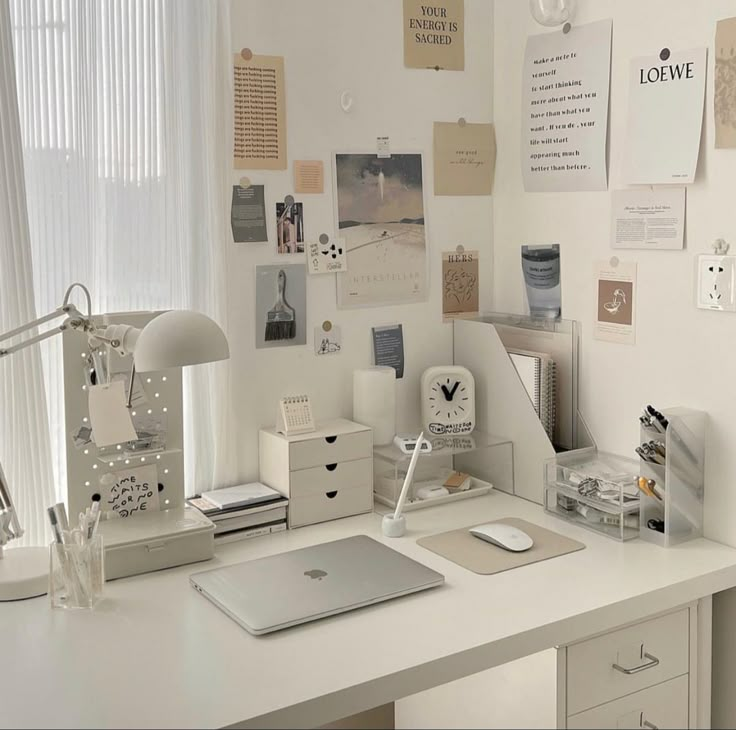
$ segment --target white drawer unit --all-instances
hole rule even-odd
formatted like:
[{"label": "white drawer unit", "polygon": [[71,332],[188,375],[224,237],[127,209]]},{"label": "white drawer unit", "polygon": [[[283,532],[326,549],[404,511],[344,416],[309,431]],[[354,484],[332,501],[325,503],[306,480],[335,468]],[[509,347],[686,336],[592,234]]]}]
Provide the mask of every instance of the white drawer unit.
[{"label": "white drawer unit", "polygon": [[322,423],[314,432],[289,436],[278,433],[275,429],[261,429],[259,437],[260,481],[289,497],[289,527],[297,527],[372,511],[373,482],[372,433],[371,428],[343,419]]},{"label": "white drawer unit", "polygon": [[611,632],[567,647],[567,710],[570,715],[687,673],[688,669],[688,609],[683,610]]},{"label": "white drawer unit", "polygon": [[689,727],[688,706],[689,683],[687,674],[634,693],[572,716],[568,720],[568,728],[581,730],[646,728],[663,730],[667,728],[680,729]]},{"label": "white drawer unit", "polygon": [[577,728],[694,728],[693,682],[697,682],[697,647],[694,642],[694,628],[697,622],[697,606],[690,606],[572,644],[558,649],[558,723],[560,727]]}]

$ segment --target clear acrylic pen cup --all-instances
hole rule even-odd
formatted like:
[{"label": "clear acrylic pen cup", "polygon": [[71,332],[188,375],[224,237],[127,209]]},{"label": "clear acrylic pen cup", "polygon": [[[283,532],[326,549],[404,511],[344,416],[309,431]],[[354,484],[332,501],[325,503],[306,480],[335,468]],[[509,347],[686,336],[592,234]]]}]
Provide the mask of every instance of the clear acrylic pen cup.
[{"label": "clear acrylic pen cup", "polygon": [[51,543],[50,550],[49,594],[52,608],[81,609],[92,609],[102,596],[104,581],[104,554],[102,537],[98,535],[83,544],[67,544]]}]

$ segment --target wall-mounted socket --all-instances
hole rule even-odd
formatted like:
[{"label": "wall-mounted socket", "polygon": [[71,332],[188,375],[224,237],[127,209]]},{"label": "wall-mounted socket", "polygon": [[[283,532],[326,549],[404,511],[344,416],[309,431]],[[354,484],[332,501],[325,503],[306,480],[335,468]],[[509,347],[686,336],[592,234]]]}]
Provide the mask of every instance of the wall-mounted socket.
[{"label": "wall-mounted socket", "polygon": [[697,307],[717,311],[736,311],[736,256],[700,255],[697,260]]}]

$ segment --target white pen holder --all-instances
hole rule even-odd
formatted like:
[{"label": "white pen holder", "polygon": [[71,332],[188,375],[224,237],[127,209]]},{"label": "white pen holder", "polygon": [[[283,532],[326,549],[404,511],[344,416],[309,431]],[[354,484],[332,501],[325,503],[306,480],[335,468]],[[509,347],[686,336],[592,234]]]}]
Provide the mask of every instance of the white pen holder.
[{"label": "white pen holder", "polygon": [[104,554],[102,537],[98,535],[83,544],[67,544],[51,543],[50,550],[49,594],[52,608],[81,609],[92,609],[102,596],[104,581]]},{"label": "white pen holder", "polygon": [[402,537],[406,532],[406,518],[402,515],[397,518],[392,514],[386,514],[382,520],[382,529],[384,536],[393,538],[398,537]]}]

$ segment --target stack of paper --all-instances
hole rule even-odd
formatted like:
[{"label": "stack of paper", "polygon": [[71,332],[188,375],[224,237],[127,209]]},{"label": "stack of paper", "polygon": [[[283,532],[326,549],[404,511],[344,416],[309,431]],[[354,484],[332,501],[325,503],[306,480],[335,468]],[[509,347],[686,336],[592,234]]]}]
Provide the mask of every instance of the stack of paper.
[{"label": "stack of paper", "polygon": [[215,523],[215,538],[219,543],[256,536],[286,529],[288,499],[273,489],[260,483],[252,483],[206,492],[187,501],[199,510]]}]

